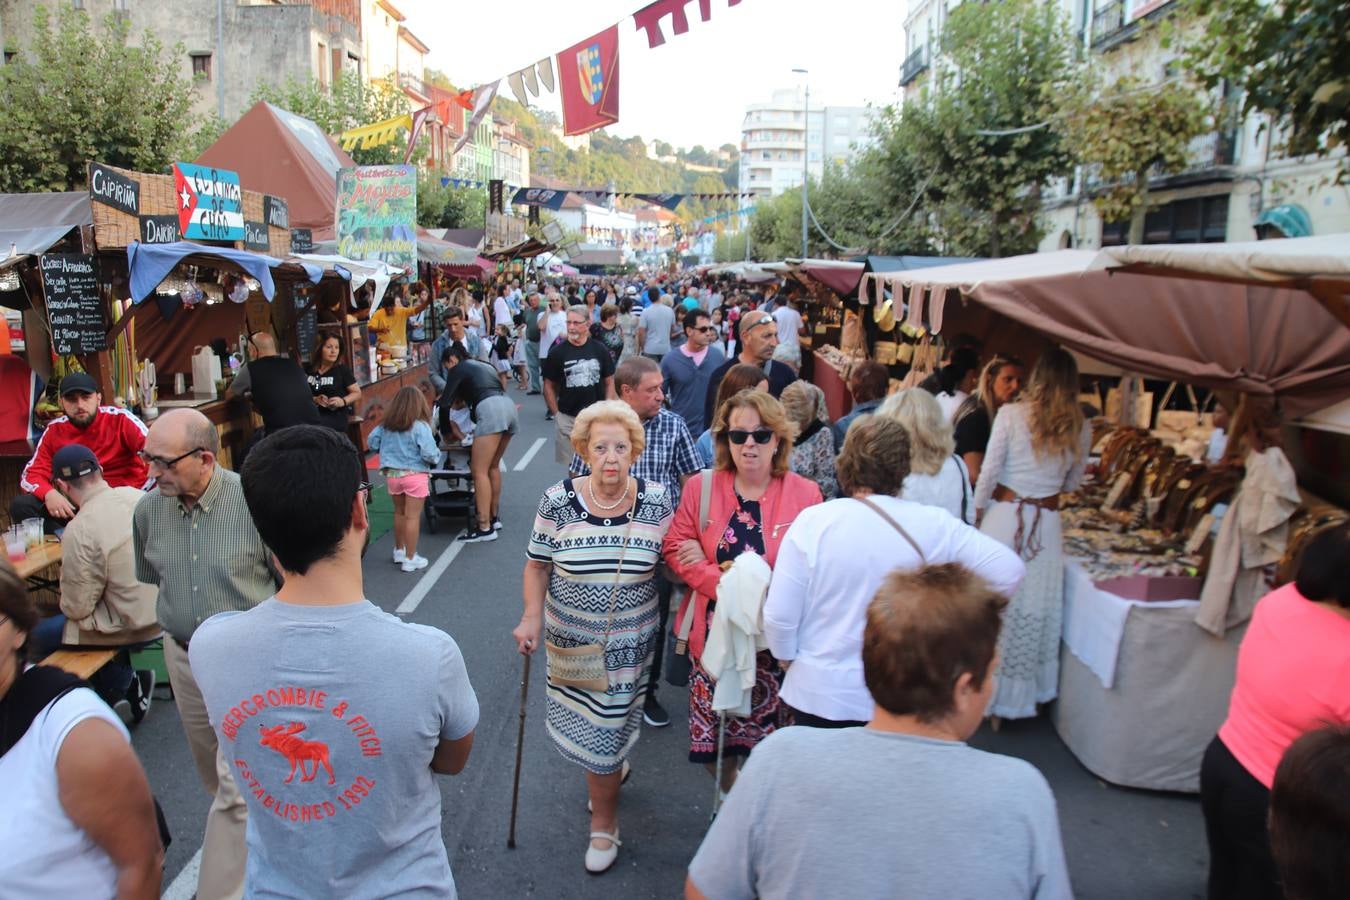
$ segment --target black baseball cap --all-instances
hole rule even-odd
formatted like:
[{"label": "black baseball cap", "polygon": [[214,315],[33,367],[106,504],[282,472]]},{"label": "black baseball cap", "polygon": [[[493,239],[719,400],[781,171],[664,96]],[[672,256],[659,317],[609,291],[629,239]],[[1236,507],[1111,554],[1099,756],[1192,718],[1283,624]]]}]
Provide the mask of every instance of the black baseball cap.
[{"label": "black baseball cap", "polygon": [[63,397],[73,392],[98,393],[98,386],[94,379],[88,374],[81,372],[69,373],[60,380],[60,392]]},{"label": "black baseball cap", "polygon": [[84,444],[72,443],[61,448],[52,456],[52,476],[70,481],[100,470],[101,466],[94,452]]}]

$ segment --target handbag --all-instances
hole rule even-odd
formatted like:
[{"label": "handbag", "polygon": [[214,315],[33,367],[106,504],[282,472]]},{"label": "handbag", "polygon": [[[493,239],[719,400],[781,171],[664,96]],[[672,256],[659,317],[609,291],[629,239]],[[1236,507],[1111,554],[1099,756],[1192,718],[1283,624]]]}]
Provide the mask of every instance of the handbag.
[{"label": "handbag", "polygon": [[614,608],[634,512],[630,512],[614,582],[610,592],[608,612],[603,642],[564,647],[545,640],[548,682],[557,687],[572,687],[595,692],[606,692],[609,688],[608,674],[604,657],[605,648],[614,616]]},{"label": "handbag", "polygon": [[[687,687],[692,670],[692,662],[688,650],[688,639],[691,632],[694,616],[692,606],[694,591],[689,587],[676,609],[687,607],[678,629],[666,634],[667,648],[665,667],[666,682],[675,687]],[[699,516],[700,535],[706,530],[709,524],[711,492],[713,473],[709,468],[701,471],[701,486]]]}]

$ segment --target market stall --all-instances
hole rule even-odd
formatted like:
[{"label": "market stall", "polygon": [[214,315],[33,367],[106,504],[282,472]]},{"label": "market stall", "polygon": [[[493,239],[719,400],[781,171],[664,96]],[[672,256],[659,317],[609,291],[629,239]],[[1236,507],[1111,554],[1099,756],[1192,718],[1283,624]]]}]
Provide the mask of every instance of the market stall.
[{"label": "market stall", "polygon": [[[1252,569],[1245,599],[1217,566],[1214,548],[1240,519],[1230,513],[1255,487],[1243,481],[1242,463],[1207,466],[1200,461],[1208,430],[1206,401],[1192,402],[1187,413],[1154,416],[1152,404],[1141,400],[1131,409],[1129,381],[1098,405],[1126,413],[1127,425],[1099,429],[1094,448],[1094,476],[1077,496],[1065,499],[1066,605],[1060,696],[1050,715],[1064,742],[1090,770],[1115,783],[1158,789],[1195,791],[1202,751],[1226,712],[1236,656],[1251,598],[1293,570],[1288,560]],[[1278,412],[1286,421],[1350,397],[1350,332],[1307,287],[1328,284],[1350,272],[1350,237],[1342,236],[1314,248],[1294,240],[1265,242],[1260,248],[1212,244],[1203,248],[1116,248],[1108,253],[1066,251],[909,272],[863,275],[861,293],[907,300],[904,321],[934,333],[964,331],[986,338],[986,351],[1005,351],[1010,342],[1051,342],[1130,372],[1174,381],[1188,389],[1237,392],[1234,433]],[[1301,537],[1345,514],[1292,482],[1268,488],[1270,509],[1280,511],[1261,539],[1292,558]],[[1169,252],[1207,261],[1208,270],[1187,275],[1119,270],[1132,251]],[[1264,270],[1245,264],[1259,248]],[[1216,523],[1228,503],[1230,515]]]}]

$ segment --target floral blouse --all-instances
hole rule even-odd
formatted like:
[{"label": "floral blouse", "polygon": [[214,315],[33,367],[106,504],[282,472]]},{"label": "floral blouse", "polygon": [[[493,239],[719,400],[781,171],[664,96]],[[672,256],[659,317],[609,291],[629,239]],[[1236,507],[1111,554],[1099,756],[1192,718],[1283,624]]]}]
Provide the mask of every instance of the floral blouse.
[{"label": "floral blouse", "polygon": [[825,501],[836,498],[839,493],[835,464],[836,455],[832,430],[828,427],[817,427],[813,433],[799,439],[792,449],[789,461],[789,470],[817,483]]},{"label": "floral blouse", "polygon": [[747,501],[736,492],[738,507],[730,519],[718,543],[716,556],[719,565],[731,562],[743,552],[751,551],[763,556],[765,552],[762,525],[762,513],[759,501]]}]

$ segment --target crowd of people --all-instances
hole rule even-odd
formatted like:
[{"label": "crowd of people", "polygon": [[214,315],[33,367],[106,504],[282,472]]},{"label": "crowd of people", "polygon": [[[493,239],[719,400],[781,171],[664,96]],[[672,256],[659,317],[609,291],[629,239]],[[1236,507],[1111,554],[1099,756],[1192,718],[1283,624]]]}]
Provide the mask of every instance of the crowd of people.
[{"label": "crowd of people", "polygon": [[[370,317],[392,339],[439,317],[429,374],[436,396],[405,386],[368,439],[394,506],[393,561],[412,574],[429,565],[417,551],[422,504],[447,442],[468,445],[476,506],[464,542],[495,541],[501,528],[502,458],[520,422],[510,391],[542,395],[562,476],[542,493],[525,545],[521,616],[511,635],[518,653],[547,658],[545,732],[565,760],[583,770],[590,808],[583,868],[598,875],[614,867],[623,846],[619,800],[643,726],[668,727],[660,683],[688,688],[688,757],[715,780],[716,818],[689,866],[685,897],[891,896],[1072,897],[1054,795],[1035,766],[966,744],[982,722],[1033,717],[1056,696],[1064,599],[1059,499],[1082,481],[1092,446],[1073,355],[1051,348],[1030,366],[959,339],[929,380],[895,391],[886,367],[864,360],[849,373],[853,410],[832,422],[822,390],[799,376],[805,326],[793,288],[758,294],[692,278],[645,286],[605,281],[592,289],[503,283],[488,297],[458,291],[436,303],[420,283]],[[359,391],[337,339],[321,339],[304,371],[263,332],[251,338],[248,391],[265,424],[236,473],[220,464],[217,428],[194,409],[166,411],[149,426],[103,400],[88,375],[68,375],[59,388],[64,413],[39,441],[11,513],[64,531],[61,615],[41,618],[23,580],[0,564],[0,791],[16,814],[0,819],[0,887],[25,895],[158,897],[166,832],[116,704],[143,718],[155,677],[131,668],[129,652],[163,635],[165,666],[196,771],[210,801],[196,895],[455,895],[435,774],[456,775],[468,764],[480,713],[476,694],[454,638],[385,613],[365,598],[362,563],[371,534],[366,461],[345,433]],[[1209,898],[1342,897],[1350,875],[1350,600],[1344,576],[1350,525],[1313,540],[1293,581],[1260,601],[1242,647],[1229,715],[1203,758],[1202,805],[1210,851]],[[36,662],[61,645],[121,650],[89,685]]]}]

